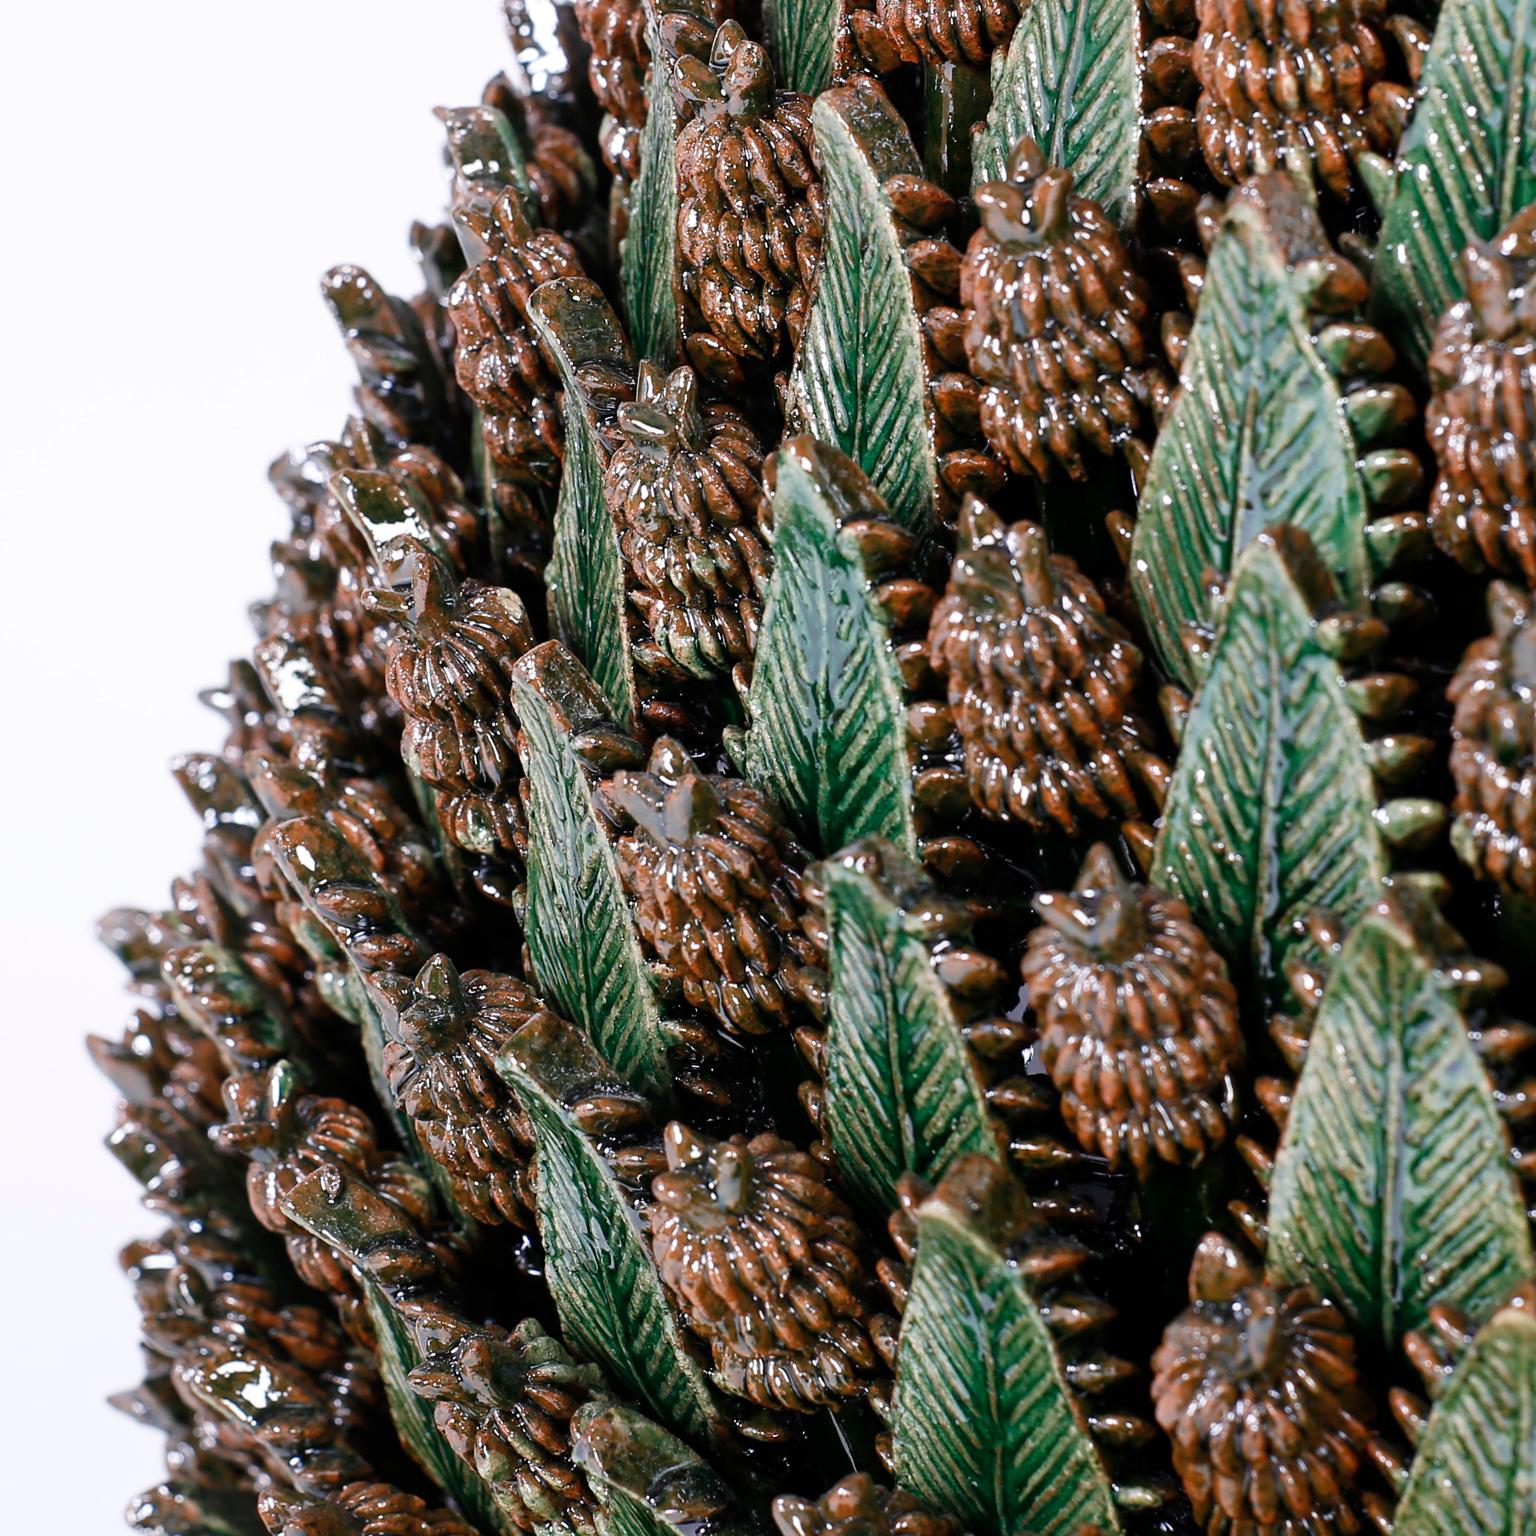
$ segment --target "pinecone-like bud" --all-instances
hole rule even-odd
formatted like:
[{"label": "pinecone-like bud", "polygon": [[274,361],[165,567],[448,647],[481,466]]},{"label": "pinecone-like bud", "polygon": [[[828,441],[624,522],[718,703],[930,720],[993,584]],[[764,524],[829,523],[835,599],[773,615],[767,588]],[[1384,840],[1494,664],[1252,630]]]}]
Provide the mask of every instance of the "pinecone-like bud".
[{"label": "pinecone-like bud", "polygon": [[451,288],[447,301],[457,339],[453,364],[459,384],[484,415],[488,445],[498,473],[525,486],[542,487],[557,484],[563,448],[563,430],[559,406],[560,384],[539,346],[528,317],[527,301],[536,287],[550,279],[584,277],[580,258],[567,240],[553,230],[532,228],[514,191],[503,192],[490,212],[470,206],[459,210],[458,220],[486,252]]},{"label": "pinecone-like bud", "polygon": [[357,1481],[344,1486],[329,1500],[270,1489],[260,1496],[257,1508],[270,1536],[475,1536],[474,1530],[453,1513],[428,1506],[422,1498],[385,1483]]},{"label": "pinecone-like bud", "polygon": [[846,1476],[815,1501],[787,1495],[774,1499],[771,1513],[781,1536],[962,1536],[960,1524],[951,1517],[930,1512],[904,1490],[885,1488],[864,1472]]},{"label": "pinecone-like bud", "polygon": [[607,465],[604,490],[620,530],[620,543],[631,578],[630,598],[650,632],[636,647],[637,660],[649,671],[682,679],[720,677],[752,656],[771,559],[760,528],[769,517],[761,484],[762,450],[747,418],[728,404],[712,403],[700,408],[694,370],[681,367],[666,378],[654,363],[640,365],[637,399],[618,408],[618,425],[623,438]]},{"label": "pinecone-like bud", "polygon": [[1350,195],[1355,157],[1367,149],[1390,154],[1410,101],[1404,88],[1382,82],[1386,59],[1377,25],[1382,7],[1374,0],[1311,0],[1305,5],[1281,5],[1269,0],[1198,0],[1198,35],[1191,59],[1201,90],[1196,114],[1200,145],[1211,171],[1227,186],[1288,166],[1288,162],[1309,163],[1322,187],[1340,198]]},{"label": "pinecone-like bud", "polygon": [[1151,314],[1147,291],[1114,226],[1098,204],[1074,193],[1072,172],[1050,167],[1033,141],[1024,138],[1012,153],[1006,181],[985,183],[974,190],[982,224],[971,238],[961,269],[960,290],[965,312],[964,350],[972,373],[982,384],[981,424],[988,443],[1015,473],[1049,478],[1057,467],[1078,480],[1088,475],[1086,454],[1108,455],[1132,443],[1145,424],[1145,410],[1169,388],[1159,368],[1150,364],[1146,330]]},{"label": "pinecone-like bud", "polygon": [[[484,855],[505,857],[518,849],[523,827],[516,786],[521,770],[515,747],[516,724],[510,708],[512,667],[535,639],[523,605],[511,591],[471,581],[451,592],[447,572],[435,559],[420,555],[408,611],[400,603],[402,628],[390,655],[387,686],[406,719],[403,752],[438,795],[437,814],[445,833],[461,848]],[[371,594],[374,603],[394,601],[394,594]]]},{"label": "pinecone-like bud", "polygon": [[1471,570],[1491,569],[1519,575],[1527,585],[1536,586],[1536,210],[1533,206],[1516,219],[1493,243],[1472,242],[1460,262],[1467,296],[1452,306],[1440,322],[1429,363],[1433,394],[1427,410],[1428,435],[1439,466],[1430,507],[1435,540],[1443,550]]},{"label": "pinecone-like bud", "polygon": [[945,594],[933,613],[928,651],[934,670],[947,679],[949,709],[961,743],[973,800],[985,816],[997,820],[1018,819],[1037,831],[1055,827],[1075,837],[1082,817],[1104,820],[1138,815],[1137,779],[1159,801],[1167,769],[1149,747],[1149,731],[1132,706],[1143,657],[1070,557],[1049,554],[1043,528],[1026,520],[1008,525],[974,497],[962,509],[957,552]]},{"label": "pinecone-like bud", "polygon": [[584,1536],[593,1529],[592,1500],[584,1478],[571,1462],[571,1416],[602,1387],[596,1368],[575,1364],[559,1340],[546,1333],[535,1320],[526,1319],[506,1337],[476,1331],[458,1338],[451,1347],[433,1352],[411,1373],[410,1384],[419,1395],[435,1401],[434,1422],[457,1455],[484,1479],[500,1507],[517,1529],[528,1531],[562,1521]]},{"label": "pinecone-like bud", "polygon": [[806,1412],[864,1395],[880,1363],[869,1334],[869,1282],[861,1229],[816,1159],[770,1133],[710,1143],[674,1121],[664,1133],[668,1170],[653,1179],[652,1245],[661,1276],[684,1310],[692,1327],[711,1347],[715,1370],[729,1390],[763,1406]]},{"label": "pinecone-like bud", "polygon": [[650,57],[643,0],[574,0],[573,9],[581,34],[589,49],[588,78],[598,106],[607,115],[599,138],[604,159],[611,173],[632,183],[639,171],[639,137],[647,116],[645,86]]},{"label": "pinecone-like bud", "polygon": [[263,1068],[295,1050],[296,1041],[285,1011],[276,997],[267,992],[233,952],[212,944],[193,944],[169,949],[162,962],[162,972],[180,1013],[216,1042],[230,1071]]},{"label": "pinecone-like bud", "polygon": [[380,470],[390,451],[381,434],[359,417],[350,418],[339,440],[315,442],[302,451],[280,457],[269,466],[268,479],[289,512],[293,525],[289,536],[272,547],[277,590],[262,627],[271,633],[278,618],[344,682],[363,710],[368,710],[382,680],[386,651],[378,642],[374,623],[363,609],[362,592],[369,581],[367,547],[331,487],[332,478],[343,471]]},{"label": "pinecone-like bud", "polygon": [[1508,891],[1536,896],[1536,622],[1536,597],[1508,584],[1495,581],[1489,591],[1490,634],[1469,646],[1446,693],[1454,708],[1450,764],[1456,789],[1452,843],[1461,858],[1482,878],[1492,880]]},{"label": "pinecone-like bud", "polygon": [[521,139],[525,153],[524,162],[537,223],[549,230],[569,231],[587,218],[596,182],[596,170],[577,133],[562,123],[560,109],[538,94],[521,89],[504,72],[492,77],[481,94],[482,104],[501,111]]},{"label": "pinecone-like bud", "polygon": [[1269,1283],[1224,1239],[1213,1232],[1201,1242],[1190,1273],[1191,1306],[1169,1325],[1153,1358],[1155,1417],[1173,1441],[1174,1461],[1198,1520],[1212,1536],[1249,1532],[1289,1536],[1351,1536],[1363,1528],[1350,1498],[1367,1443],[1368,1402],[1357,1380],[1354,1343],[1341,1313],[1309,1287],[1282,1288]]},{"label": "pinecone-like bud", "polygon": [[357,1280],[348,1263],[329,1246],[300,1227],[282,1208],[283,1199],[304,1177],[323,1169],[350,1173],[366,1181],[403,1210],[414,1223],[425,1226],[431,1215],[431,1195],[412,1165],[384,1159],[373,1126],[361,1110],[343,1100],[300,1092],[292,1067],[281,1062],[268,1072],[231,1077],[225,1085],[226,1123],[212,1129],[211,1136],[222,1149],[247,1157],[246,1186],[251,1212],[264,1227],[284,1237],[290,1260],[303,1283],[334,1296],[349,1333],[371,1343],[371,1333]]},{"label": "pinecone-like bud", "polygon": [[[935,67],[951,64],[988,65],[995,50],[1007,47],[1022,13],[1017,0],[878,0],[877,9],[880,26],[902,63],[925,62]],[[879,50],[866,50],[866,56],[879,57]]]},{"label": "pinecone-like bud", "polygon": [[224,682],[200,691],[199,700],[223,718],[227,731],[221,752],[232,768],[239,769],[247,751],[256,750],[280,755],[288,751],[285,722],[281,720],[262,684],[258,673],[248,659],[240,658],[229,662]]},{"label": "pinecone-like bud", "polygon": [[297,1412],[288,1426],[297,1433],[288,1451],[299,1451],[305,1475],[316,1479],[353,1475],[360,1464],[348,1442],[373,1433],[384,1410],[383,1394],[371,1357],[346,1341],[329,1310],[303,1303],[282,1306],[271,1284],[245,1273],[248,1261],[240,1246],[208,1232],[186,1233],[173,1229],[162,1241],[130,1244],[119,1259],[134,1285],[152,1387],[169,1368],[179,1384],[177,1390],[208,1431],[200,1438],[234,1451],[242,1460],[265,1449],[283,1454],[278,1435],[263,1447],[258,1425],[232,1423],[202,1400],[199,1388],[231,1343],[243,1358],[260,1364],[282,1381]]},{"label": "pinecone-like bud", "polygon": [[[221,1119],[221,1085],[226,1074],[217,1045],[172,1010],[163,1015],[146,1009],[136,1009],[118,1040],[96,1035],[88,1037],[87,1045],[97,1066],[129,1106],[142,1106],[159,1097],[192,1125],[205,1126]],[[112,913],[105,923],[126,914]]]},{"label": "pinecone-like bud", "polygon": [[1230,1074],[1244,1055],[1236,992],[1222,960],[1195,923],[1185,902],[1158,889],[1133,883],[1122,875],[1108,846],[1100,844],[1089,853],[1073,892],[1043,894],[1035,902],[1043,923],[1031,933],[1022,971],[1037,1020],[1042,1059],[1060,1093],[1062,1113],[1084,1149],[1101,1154],[1115,1167],[1127,1159],[1143,1177],[1156,1161],[1197,1163],[1226,1137],[1234,1107]]},{"label": "pinecone-like bud", "polygon": [[127,1527],[143,1536],[260,1536],[263,1529],[255,1513],[255,1493],[248,1476],[216,1454],[187,1441],[173,1439],[166,1448],[167,1477],[163,1482],[136,1495],[123,1512]]},{"label": "pinecone-like bud", "polygon": [[765,1033],[788,1022],[791,998],[785,973],[799,938],[801,850],[790,837],[771,798],[758,787],[736,778],[700,774],[679,742],[665,736],[656,743],[646,772],[618,771],[602,790],[610,807],[634,827],[616,843],[619,868],[643,940],[669,983],[680,988],[689,1005],[708,1011],[730,1031],[751,1035]]},{"label": "pinecone-like bud", "polygon": [[676,63],[678,85],[698,108],[677,139],[676,156],[679,187],[678,243],[689,352],[699,370],[723,382],[735,379],[739,363],[769,363],[779,354],[786,325],[792,343],[798,344],[820,258],[824,222],[823,191],[816,165],[809,95],[775,90],[773,68],[764,46],[749,39],[740,24],[731,20],[718,28],[708,64],[685,54]]},{"label": "pinecone-like bud", "polygon": [[384,1051],[384,1066],[399,1107],[409,1118],[423,1147],[447,1176],[459,1205],[475,1221],[526,1226],[532,1206],[530,1162],[531,1129],[494,1065],[515,1030],[545,1009],[537,996],[520,979],[476,969],[460,975],[445,954],[434,956],[413,981],[395,972],[374,978],[374,989],[392,1023],[392,1036]]},{"label": "pinecone-like bud", "polygon": [[247,778],[269,817],[253,841],[252,861],[270,890],[273,829],[302,817],[326,823],[343,841],[362,866],[397,903],[406,922],[421,927],[439,941],[446,942],[463,923],[463,915],[443,881],[427,833],[381,780],[344,773],[329,761],[314,761],[310,768],[253,755],[246,762]]}]

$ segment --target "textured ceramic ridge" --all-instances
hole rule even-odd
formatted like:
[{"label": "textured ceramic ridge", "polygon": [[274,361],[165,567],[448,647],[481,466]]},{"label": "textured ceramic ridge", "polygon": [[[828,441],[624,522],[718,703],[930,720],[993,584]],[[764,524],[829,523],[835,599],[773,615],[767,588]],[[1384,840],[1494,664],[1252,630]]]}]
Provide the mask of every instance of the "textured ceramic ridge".
[{"label": "textured ceramic ridge", "polygon": [[423,291],[400,299],[350,265],[322,284],[359,381],[341,430],[271,469],[286,516],[251,650],[208,695],[224,739],[174,763],[203,838],[164,906],[101,921],[135,1001],[126,1031],[90,1044],[122,1098],[110,1143],[158,1229],[121,1255],[142,1318],[144,1381],[114,1401],[166,1437],[167,1479],[130,1503],[129,1525],[152,1536],[1344,1536],[1491,1536],[1536,1522],[1536,1027],[1510,1012],[1536,979],[1536,0],[576,0],[536,9],[506,0],[511,56],[477,103],[439,110],[449,168],[440,223],[413,227]]}]

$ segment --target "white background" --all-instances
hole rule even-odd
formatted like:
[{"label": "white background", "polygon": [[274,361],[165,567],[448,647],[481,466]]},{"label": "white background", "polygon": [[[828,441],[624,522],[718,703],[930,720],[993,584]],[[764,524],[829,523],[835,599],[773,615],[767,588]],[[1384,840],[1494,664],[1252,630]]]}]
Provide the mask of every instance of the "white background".
[{"label": "white background", "polygon": [[407,231],[412,217],[439,218],[445,192],[435,104],[463,105],[508,58],[497,0],[268,0],[248,6],[197,0],[12,0],[0,25],[0,527],[0,807],[0,1448],[7,1532],[106,1536],[132,1493],[160,1479],[157,1437],[105,1407],[105,1394],[138,1380],[134,1310],[114,1258],[123,1241],[158,1229],[100,1140],[111,1124],[112,1093],[85,1056],[84,1034],[118,1032],[130,1009],[116,963],[93,941],[94,918],[114,904],[155,905],[194,856],[198,827],[164,768],[172,753],[217,746],[221,723],[194,699],[249,642],[244,606],[266,590],[266,547],[284,522],[264,468],[286,446],[337,433],[349,404],[350,365],[318,295],[318,276],[335,261],[359,261],[394,291],[415,291]]}]

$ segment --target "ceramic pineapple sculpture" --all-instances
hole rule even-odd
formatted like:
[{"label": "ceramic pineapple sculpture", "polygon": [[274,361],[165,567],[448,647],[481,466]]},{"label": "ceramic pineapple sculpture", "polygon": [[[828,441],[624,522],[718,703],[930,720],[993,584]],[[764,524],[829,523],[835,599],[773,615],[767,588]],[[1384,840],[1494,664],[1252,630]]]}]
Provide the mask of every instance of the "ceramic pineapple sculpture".
[{"label": "ceramic pineapple sculpture", "polygon": [[109,1146],[142,1188],[156,1231],[122,1255],[143,1321],[145,1379],[117,1402],[167,1438],[166,1481],[131,1502],[130,1525],[153,1536],[1276,1536],[1460,1536],[1526,1529],[1536,1515],[1536,1028],[1508,1011],[1530,982],[1536,883],[1532,220],[1536,124],[1524,55],[1536,0],[1265,4],[1255,0],[846,0],[641,0],[530,9],[508,0],[517,67],[442,119],[450,168],[442,224],[415,229],[424,291],[400,300],[350,266],[323,288],[359,376],[339,434],[272,470],[288,519],[250,653],[210,695],[227,735],[174,769],[203,827],[199,859],[159,909],[104,920],[135,1002],[128,1028],[91,1046],[123,1098]]}]

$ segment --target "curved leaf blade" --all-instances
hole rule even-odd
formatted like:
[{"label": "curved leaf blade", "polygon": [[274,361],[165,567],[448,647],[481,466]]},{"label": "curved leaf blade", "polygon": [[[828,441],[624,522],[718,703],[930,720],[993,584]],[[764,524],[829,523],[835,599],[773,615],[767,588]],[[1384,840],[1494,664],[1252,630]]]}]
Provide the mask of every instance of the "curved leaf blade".
[{"label": "curved leaf blade", "polygon": [[483,104],[459,108],[439,108],[436,114],[444,126],[454,173],[453,203],[455,207],[480,199],[492,203],[500,191],[510,185],[525,204],[530,204],[534,196],[525,157],[514,126],[498,108]]},{"label": "curved leaf blade", "polygon": [[588,280],[557,279],[539,287],[529,301],[529,314],[537,334],[558,365],[564,391],[565,460],[559,488],[551,553],[546,575],[552,629],[592,674],[620,724],[629,729],[635,719],[636,697],[632,664],[627,642],[623,560],[615,524],[604,497],[603,479],[615,406],[609,398],[596,398],[587,390],[583,373],[626,376],[631,371],[631,356],[623,331],[601,291]]},{"label": "curved leaf blade", "polygon": [[[609,1071],[567,1024],[535,1020],[516,1033],[498,1065],[532,1123],[537,1157],[537,1221],[545,1252],[547,1278],[565,1340],[574,1352],[600,1364],[620,1388],[640,1401],[669,1428],[701,1445],[709,1442],[720,1430],[717,1410],[704,1374],[688,1350],[651,1257],[639,1216],[625,1197],[609,1164],[566,1106],[562,1079],[583,1072],[595,1082]],[[550,1037],[549,1023],[573,1038]]]},{"label": "curved leaf blade", "polygon": [[919,322],[903,252],[882,185],[895,173],[922,175],[922,167],[902,119],[874,80],[865,77],[824,93],[816,102],[813,118],[828,199],[821,274],[791,378],[792,395],[803,431],[846,452],[863,468],[886,501],[892,518],[913,533],[924,533],[933,520],[937,483]]},{"label": "curved leaf blade", "polygon": [[745,1536],[757,1526],[739,1510],[731,1491],[718,1472],[673,1435],[625,1405],[599,1401],[584,1405],[571,1419],[572,1459],[584,1472],[597,1500],[596,1525],[599,1536],[690,1536],[705,1527],[721,1536]]},{"label": "curved leaf blade", "polygon": [[1369,570],[1364,532],[1370,509],[1337,385],[1312,344],[1302,283],[1290,270],[1280,240],[1295,222],[1317,221],[1288,181],[1276,180],[1263,207],[1255,196],[1235,195],[1213,250],[1177,394],[1157,439],[1136,523],[1131,570],[1138,605],[1164,666],[1189,688],[1197,681],[1184,626],[1211,622],[1211,582],[1229,575],[1240,552],[1267,526],[1284,523],[1304,528],[1349,599],[1366,595]]},{"label": "curved leaf blade", "polygon": [[1536,1315],[1530,1307],[1508,1306],[1486,1323],[1432,1411],[1393,1525],[1395,1536],[1481,1536],[1493,1532],[1524,1536],[1536,1534]]},{"label": "curved leaf blade", "polygon": [[368,1255],[381,1248],[420,1247],[419,1235],[393,1206],[356,1178],[345,1178],[338,1189],[331,1183],[336,1171],[329,1167],[308,1175],[283,1200],[283,1210],[308,1231],[346,1256],[360,1278],[366,1307],[378,1339],[377,1362],[391,1418],[403,1446],[434,1482],[464,1508],[482,1529],[514,1536],[514,1530],[485,1482],[460,1460],[436,1425],[432,1403],[415,1392],[408,1380],[410,1372],[422,1362],[422,1353],[410,1328],[385,1287],[372,1274]]},{"label": "curved leaf blade", "polygon": [[901,909],[871,876],[841,861],[826,866],[831,984],[822,1130],[834,1150],[840,1175],[866,1200],[882,1210],[895,1207],[897,1180],[908,1170],[934,1182],[967,1152],[1000,1160],[1001,1150],[950,996],[936,975],[926,946],[908,930]]},{"label": "curved leaf blade", "polygon": [[1138,7],[1134,0],[1035,0],[1024,12],[1006,53],[994,56],[993,104],[975,145],[972,184],[1003,179],[1010,154],[1020,138],[1028,136],[1038,144],[1049,163],[1073,171],[1078,194],[1097,200],[1116,223],[1127,224],[1135,213],[1137,165],[1140,147],[1141,47]]},{"label": "curved leaf blade", "polygon": [[838,0],[765,0],[763,11],[764,26],[781,88],[815,96],[825,90],[832,82],[837,39],[843,8]]},{"label": "curved leaf blade", "polygon": [[[315,926],[346,961],[345,986],[360,1029],[364,1056],[376,1096],[405,1146],[416,1147],[414,1131],[397,1103],[383,1062],[389,1029],[366,982],[379,963],[373,958],[386,934],[395,937],[392,960],[402,965],[425,962],[427,948],[408,926],[394,896],[375,878],[373,871],[337,829],[317,815],[301,815],[278,821],[276,809],[267,842],[275,865]],[[363,893],[372,911],[360,918],[349,898]]]},{"label": "curved leaf blade", "polygon": [[577,1025],[621,1076],[643,1091],[670,1096],[671,1077],[660,1013],[610,843],[598,819],[591,783],[571,744],[572,732],[606,719],[603,705],[587,675],[552,642],[521,658],[514,673],[513,698],[522,733],[523,766],[529,782],[529,846],[525,936],[537,985],[557,1011]]},{"label": "curved leaf blade", "polygon": [[1453,994],[1400,919],[1377,912],[1357,924],[1339,956],[1322,1003],[1270,1184],[1269,1263],[1287,1283],[1314,1283],[1390,1349],[1409,1330],[1426,1325],[1432,1305],[1448,1301],[1479,1323],[1521,1282],[1536,1275],[1525,1212],[1510,1164],[1508,1137]]},{"label": "curved leaf blade", "polygon": [[948,1199],[943,1186],[917,1210],[918,1254],[900,1338],[893,1415],[895,1469],[898,1482],[934,1507],[946,1510],[979,1532],[1000,1536],[1026,1531],[1042,1536],[1075,1536],[1086,1527],[1119,1531],[1112,1487],[1095,1447],[1078,1420],[1054,1344],[1018,1267],[1008,1262],[996,1238],[962,1199]]},{"label": "curved leaf blade", "polygon": [[640,169],[629,199],[629,224],[620,252],[620,279],[625,313],[636,353],[642,359],[670,366],[676,354],[679,325],[676,291],[678,193],[675,149],[678,127],[670,61],[654,27],[649,29],[652,63],[646,78],[647,118],[640,137]]},{"label": "curved leaf blade", "polygon": [[883,617],[869,597],[863,564],[852,540],[839,532],[829,494],[820,483],[815,444],[793,441],[777,455],[774,507],[774,568],[760,632],[749,699],[752,723],[744,741],[747,772],[774,792],[784,809],[818,850],[836,849],[862,836],[884,836],[908,854],[915,850],[903,696]]},{"label": "curved leaf blade", "polygon": [[1346,700],[1338,667],[1316,644],[1311,611],[1277,544],[1267,537],[1251,545],[1239,560],[1218,629],[1211,665],[1187,722],[1152,861],[1151,880],[1186,899],[1202,929],[1226,956],[1239,983],[1279,1004],[1285,997],[1284,963],[1311,942],[1296,927],[1314,908],[1328,907],[1347,925],[1360,918],[1379,895],[1389,859],[1374,819],[1375,796],[1359,724]]},{"label": "curved leaf blade", "polygon": [[1392,197],[1388,203],[1374,267],[1373,307],[1379,320],[1419,367],[1424,365],[1439,317],[1464,293],[1458,259],[1471,239],[1492,239],[1520,210],[1536,200],[1536,0],[1445,0],[1420,82],[1420,100],[1403,137]]}]

